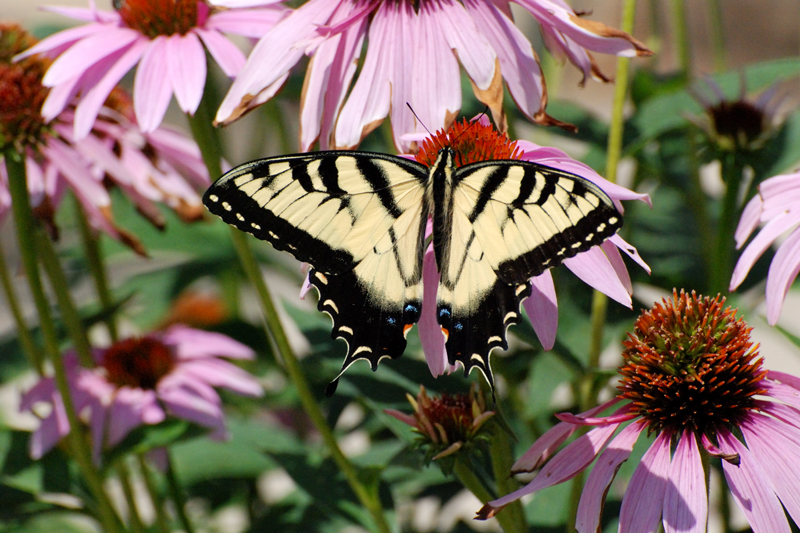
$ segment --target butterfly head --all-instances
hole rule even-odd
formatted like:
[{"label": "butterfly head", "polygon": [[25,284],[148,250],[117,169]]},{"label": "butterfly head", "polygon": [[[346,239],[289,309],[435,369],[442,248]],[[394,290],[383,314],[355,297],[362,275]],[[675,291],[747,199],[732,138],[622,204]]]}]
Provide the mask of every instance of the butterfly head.
[{"label": "butterfly head", "polygon": [[498,160],[521,159],[522,150],[518,148],[515,141],[510,141],[507,135],[496,130],[491,124],[476,120],[471,122],[463,118],[461,122],[455,122],[448,130],[440,130],[424,141],[420,150],[416,156],[417,161],[429,167],[433,166],[452,157],[451,161],[455,167],[485,161]]}]

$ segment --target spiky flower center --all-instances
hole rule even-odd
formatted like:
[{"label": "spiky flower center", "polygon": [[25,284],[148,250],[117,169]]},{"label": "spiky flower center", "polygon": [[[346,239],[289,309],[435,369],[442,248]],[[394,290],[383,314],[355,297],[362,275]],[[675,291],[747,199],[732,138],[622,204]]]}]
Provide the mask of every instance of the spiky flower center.
[{"label": "spiky flower center", "polygon": [[139,32],[152,39],[162,35],[168,36],[176,34],[184,35],[193,28],[204,24],[208,11],[208,7],[205,3],[194,0],[122,0],[118,12],[126,26]]},{"label": "spiky flower center", "polygon": [[121,386],[127,386],[144,389],[154,389],[159,381],[175,367],[175,356],[170,348],[157,339],[145,337],[128,339],[115,343],[106,351],[102,363],[107,372],[109,381]]},{"label": "spiky flower center", "polygon": [[674,292],[673,298],[656,304],[637,319],[634,331],[624,343],[624,363],[620,370],[622,378],[618,387],[624,397],[631,400],[635,410],[647,421],[650,431],[680,433],[684,430],[712,436],[721,428],[738,425],[754,407],[754,395],[765,393],[758,385],[767,372],[762,370],[756,347],[750,340],[750,327],[741,319],[735,319],[736,310],[723,309],[725,299],[718,296],[714,299]]},{"label": "spiky flower center", "polygon": [[21,27],[10,24],[0,24],[0,152],[12,146],[16,152],[21,152],[27,147],[35,147],[41,143],[46,127],[45,121],[40,112],[42,105],[48,94],[48,89],[42,85],[42,78],[49,64],[45,59],[38,57],[31,57],[16,63],[12,62],[14,56],[35,44],[36,40]]},{"label": "spiky flower center", "polygon": [[484,125],[477,121],[470,122],[464,119],[460,122],[456,122],[446,131],[441,129],[424,141],[422,147],[416,156],[417,161],[427,166],[431,166],[436,160],[440,149],[447,147],[452,148],[456,153],[455,166],[460,166],[483,161],[513,159],[520,159],[523,151],[517,147],[516,141],[510,141],[507,135],[499,132],[490,125]]}]

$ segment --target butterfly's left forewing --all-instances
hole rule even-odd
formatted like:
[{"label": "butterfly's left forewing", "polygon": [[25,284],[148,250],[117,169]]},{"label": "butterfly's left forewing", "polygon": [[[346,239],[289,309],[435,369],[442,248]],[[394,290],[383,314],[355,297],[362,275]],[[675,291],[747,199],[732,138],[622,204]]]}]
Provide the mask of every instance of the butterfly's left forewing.
[{"label": "butterfly's left forewing", "polygon": [[425,167],[405,159],[379,154],[340,151],[303,154],[260,160],[232,169],[207,191],[203,201],[211,212],[241,230],[252,234],[312,265],[308,278],[320,293],[318,308],[333,318],[332,337],[345,339],[349,347],[341,372],[358,359],[367,359],[374,370],[382,357],[398,357],[405,350],[407,330],[420,319],[422,295],[422,265],[425,226],[428,214],[424,197]]},{"label": "butterfly's left forewing", "polygon": [[530,278],[602,242],[618,230],[622,219],[610,199],[594,184],[575,175],[533,163],[520,161],[491,161],[461,167],[454,172],[452,199],[452,227],[445,264],[439,266],[441,275],[437,308],[438,319],[447,337],[447,350],[451,365],[461,361],[467,372],[477,366],[492,383],[488,354],[497,346],[507,350],[506,329],[520,320],[520,301],[531,294]]}]

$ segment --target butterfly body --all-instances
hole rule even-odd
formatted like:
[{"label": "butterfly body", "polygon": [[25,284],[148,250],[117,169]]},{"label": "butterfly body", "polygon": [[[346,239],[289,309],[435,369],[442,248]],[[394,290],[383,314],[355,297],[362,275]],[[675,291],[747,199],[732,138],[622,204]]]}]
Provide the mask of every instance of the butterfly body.
[{"label": "butterfly body", "polygon": [[477,366],[492,384],[488,354],[496,347],[507,348],[506,328],[520,319],[520,302],[531,294],[530,278],[603,241],[621,227],[621,218],[608,197],[594,184],[575,175],[533,163],[516,160],[487,161],[456,167],[454,150],[443,147],[431,168],[407,159],[377,153],[344,151],[317,152],[258,160],[230,170],[205,193],[204,204],[225,221],[310,264],[309,280],[319,291],[318,309],[333,317],[332,336],[345,339],[349,348],[341,372],[358,359],[367,359],[374,370],[383,357],[397,358],[405,351],[407,331],[422,317],[423,262],[428,244],[426,233],[429,217],[432,222],[432,244],[439,277],[435,317],[443,332],[450,364],[462,363],[466,372]]}]

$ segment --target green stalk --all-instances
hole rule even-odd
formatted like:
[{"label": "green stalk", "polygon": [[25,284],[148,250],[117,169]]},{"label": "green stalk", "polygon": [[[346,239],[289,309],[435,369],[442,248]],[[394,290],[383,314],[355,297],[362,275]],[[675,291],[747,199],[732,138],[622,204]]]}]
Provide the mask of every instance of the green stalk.
[{"label": "green stalk", "polygon": [[170,533],[169,523],[165,509],[165,503],[157,486],[150,469],[145,460],[143,454],[137,454],[137,458],[140,470],[152,502],[156,515],[156,525],[160,533]]},{"label": "green stalk", "polygon": [[128,469],[123,460],[119,460],[115,466],[115,469],[118,475],[129,511],[130,525],[130,529],[135,533],[145,533],[145,528],[141,520],[135,499]]},{"label": "green stalk", "polygon": [[686,78],[689,79],[691,71],[691,52],[686,21],[686,8],[684,0],[672,0],[671,4],[672,8],[673,36],[676,47],[677,47],[676,54],[678,58],[680,68],[683,72]]},{"label": "green stalk", "polygon": [[721,5],[720,0],[708,0],[708,12],[709,25],[715,72],[723,72],[726,68],[726,55],[725,38],[722,20],[723,11]]},{"label": "green stalk", "polygon": [[[495,480],[499,494],[504,495],[511,493],[519,488],[519,483],[510,474],[513,463],[514,454],[508,434],[504,429],[497,427],[492,438],[489,451]],[[518,499],[506,505],[501,514],[506,514],[510,529],[504,525],[505,531],[527,531],[527,524],[523,507],[521,501]]]},{"label": "green stalk", "polygon": [[710,275],[710,291],[712,295],[717,293],[726,294],[727,292],[733,269],[733,254],[735,242],[734,235],[740,214],[739,203],[739,194],[741,186],[743,173],[743,166],[734,152],[724,154],[720,161],[722,176],[726,186],[726,190],[723,200],[721,216],[718,223]]},{"label": "green stalk", "polygon": [[99,237],[90,226],[82,208],[79,204],[76,209],[76,215],[78,220],[88,266],[94,282],[96,290],[105,318],[105,322],[112,342],[116,342],[118,338],[118,332],[113,311],[113,301],[109,287],[108,279],[100,245]]},{"label": "green stalk", "polygon": [[90,345],[80,317],[70,293],[67,281],[62,269],[56,252],[50,239],[42,229],[36,229],[36,244],[39,257],[50,280],[61,314],[62,321],[65,325],[77,353],[82,366],[89,368],[94,366]]},{"label": "green stalk", "polygon": [[168,450],[164,450],[167,456],[167,466],[166,477],[169,490],[175,506],[176,512],[183,528],[186,533],[194,533],[194,529],[185,512],[185,500],[182,489],[175,473],[172,460]]},{"label": "green stalk", "polygon": [[[36,255],[35,228],[28,191],[24,158],[19,155],[7,152],[5,158],[18,241],[20,252],[39,317],[47,354],[53,364],[56,385],[62,400],[71,429],[68,435],[68,440],[72,454],[78,464],[80,470],[97,502],[98,516],[106,532],[113,533],[122,530],[121,524],[103,488],[101,479],[91,460],[91,453],[88,442],[81,430],[82,425],[75,410],[63,361],[59,349],[55,326],[50,315],[50,308],[40,279]],[[41,361],[36,369],[41,372]]]},{"label": "green stalk", "polygon": [[0,246],[0,282],[2,284],[7,301],[16,325],[18,338],[25,354],[30,364],[37,372],[41,376],[43,375],[41,362],[43,359],[43,355],[34,341],[30,331],[25,321],[15,292],[12,284],[4,254]]},{"label": "green stalk", "polygon": [[[343,454],[315,398],[295,356],[289,344],[270,294],[261,274],[259,267],[245,234],[231,227],[232,240],[243,268],[250,281],[256,289],[265,319],[268,336],[272,341],[297,392],[304,409],[321,435],[333,459],[361,503],[370,513],[377,529],[384,533],[392,531],[384,516],[377,489],[369,489],[360,480],[356,468]],[[220,155],[221,151],[217,131],[211,125],[211,114],[207,109],[208,104],[205,97],[198,112],[193,116],[188,116],[195,139],[199,146],[211,178],[221,175]]]},{"label": "green stalk", "polygon": [[[465,488],[478,498],[481,503],[486,503],[496,498],[474,472],[471,467],[467,464],[463,458],[459,457],[455,462],[453,472]],[[524,521],[524,514],[523,514],[521,527],[516,517],[517,513],[513,508],[509,509],[504,508],[494,516],[497,520],[503,530],[508,533],[525,532],[528,528]],[[519,510],[522,510],[520,502],[517,501],[513,504],[518,504]],[[508,507],[513,506],[510,503]]]}]

